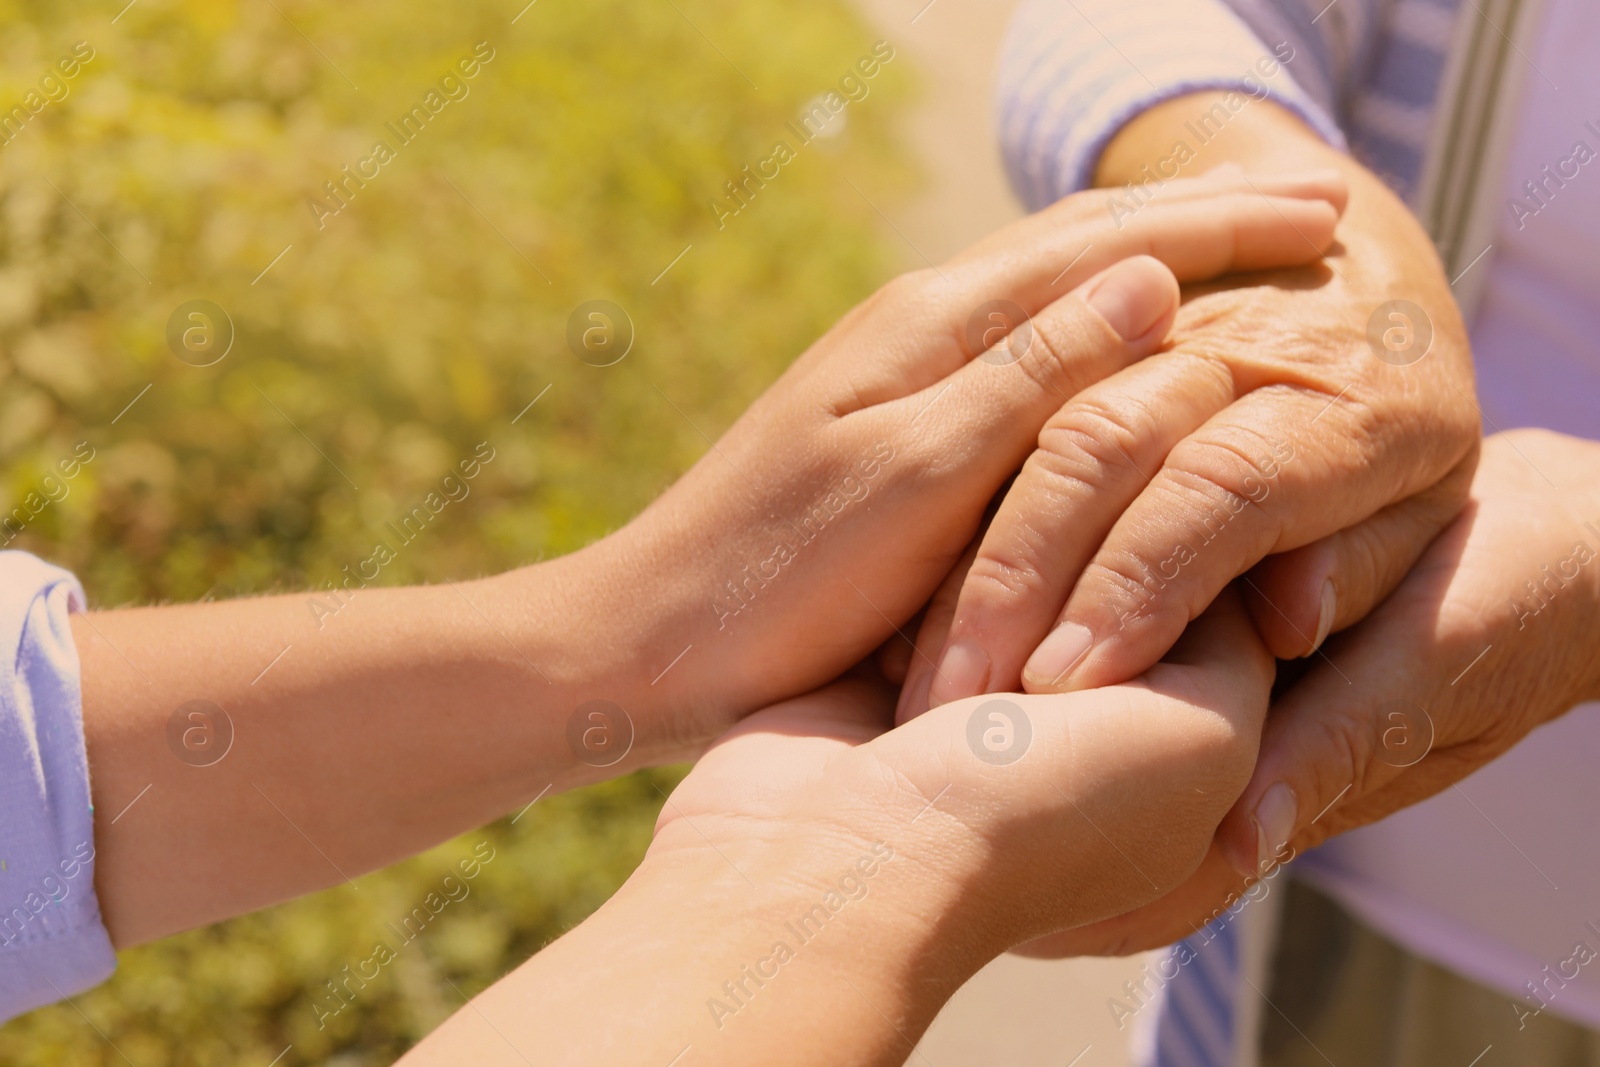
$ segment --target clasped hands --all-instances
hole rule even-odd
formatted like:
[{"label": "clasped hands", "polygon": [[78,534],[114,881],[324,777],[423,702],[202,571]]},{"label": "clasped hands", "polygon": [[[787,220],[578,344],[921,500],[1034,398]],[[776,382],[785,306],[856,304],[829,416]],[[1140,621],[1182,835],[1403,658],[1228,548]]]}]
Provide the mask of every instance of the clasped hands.
[{"label": "clasped hands", "polygon": [[[1270,175],[1235,170],[1169,184],[1121,229],[1094,191],[1065,199],[940,267],[899,278],[852,312],[796,362],[683,479],[624,530],[568,558],[563,585],[588,589],[609,626],[603,645],[576,619],[572,640],[617,664],[603,691],[636,715],[628,766],[698,758],[663,808],[646,860],[607,906],[474,1003],[492,1032],[459,1015],[413,1053],[541,1038],[586,1063],[598,1053],[733,1063],[898,1062],[959,984],[1001,951],[1114,954],[1181,938],[1284,851],[1365,823],[1445,787],[1600,686],[1596,664],[1564,640],[1600,615],[1600,567],[1578,562],[1565,595],[1548,600],[1541,637],[1506,640],[1528,620],[1504,614],[1505,597],[1549,553],[1571,555],[1579,518],[1600,517],[1600,447],[1546,435],[1503,435],[1481,449],[1465,331],[1426,239],[1396,200],[1356,168]],[[1372,310],[1397,297],[1429,309],[1433,341],[1420,361],[1381,359],[1366,339]],[[629,1005],[598,1036],[582,1026],[599,994]],[[1490,685],[1451,691],[1448,679],[1493,643],[1478,665]],[[1274,701],[1275,658],[1311,666]],[[1394,699],[1420,711],[1395,745]]]},{"label": "clasped hands", "polygon": [[[1235,166],[1163,184],[1118,224],[1100,191],[1072,195],[938,267],[896,279],[825,334],[659,501],[614,535],[544,568],[560,604],[585,599],[541,672],[562,697],[604,698],[629,711],[631,750],[603,772],[690,758],[698,762],[666,802],[644,862],[601,910],[474,1002],[476,1017],[461,1013],[412,1053],[423,1064],[464,1047],[499,1063],[524,1039],[552,1049],[551,1062],[900,1063],[950,994],[1006,949],[1046,955],[1132,952],[1182,938],[1283,857],[1416,802],[1457,781],[1575,703],[1600,696],[1600,660],[1586,646],[1600,616],[1600,445],[1527,430],[1481,440],[1466,330],[1426,234],[1379,180],[1266,104],[1236,124]],[[1157,145],[1181,100],[1137,118],[1107,150],[1101,181],[1136,172],[1141,138]],[[565,785],[600,777],[582,755],[547,772]],[[1417,349],[1378,343],[1398,306]],[[597,1002],[627,1006],[593,1027]]]},{"label": "clasped hands", "polygon": [[[816,588],[836,605],[813,642],[844,638],[838,614],[893,625],[896,633],[842,694],[826,695],[825,733],[848,703],[853,742],[903,756],[866,777],[887,778],[965,835],[981,836],[964,876],[941,839],[942,874],[979,898],[1010,902],[997,946],[1046,955],[1134,952],[1184,937],[1283,857],[1416,802],[1463,778],[1539,725],[1600,692],[1600,664],[1587,646],[1600,595],[1600,446],[1551,434],[1520,432],[1480,441],[1467,334],[1428,241],[1404,207],[1370,175],[1324,149],[1329,171],[1271,180],[1232,168],[1163,189],[1125,231],[1094,231],[1101,193],[1069,198],[1023,228],[1065,219],[1079,227],[1066,248],[1154,253],[1187,287],[1182,307],[1139,317],[1150,329],[1109,365],[1081,340],[1058,340],[1050,308],[1035,316],[1034,346],[1080,371],[1039,388],[1033,361],[1009,368],[1005,344],[964,354],[999,396],[1008,370],[1025,370],[1031,405],[1009,404],[1007,430],[1033,435],[1025,459],[968,429],[944,448],[961,456],[955,474],[1018,472],[979,519],[988,484],[938,487],[942,505],[919,504],[918,532],[897,531],[862,570],[845,562]],[[1374,344],[1369,324],[1395,299],[1426,310],[1427,348],[1399,354]],[[955,539],[917,541],[953,532],[973,536],[911,623],[903,563],[947,560]],[[1183,212],[1204,205],[1211,220],[1234,219],[1232,256],[1197,264]],[[1162,271],[1137,259],[1086,283],[1080,298],[1141,278],[1153,302]],[[767,720],[789,733],[807,719],[792,705],[747,719],[724,744],[744,747]],[[956,377],[940,425],[962,425],[973,401]],[[1026,756],[998,767],[981,745],[1017,746],[1018,731],[1033,733]],[[850,383],[863,404],[884,397],[884,386],[855,370]],[[895,731],[883,735],[882,684],[896,689]],[[932,301],[943,280],[921,277],[919,298]],[[856,802],[862,812],[895,809],[882,799]],[[1020,227],[955,262],[966,266]],[[693,796],[711,773],[698,771],[683,787]],[[923,386],[915,410],[940,401]],[[941,528],[959,498],[970,507]],[[912,746],[932,764],[910,767]]]},{"label": "clasped hands", "polygon": [[[1550,476],[1582,482],[1579,442],[1491,439],[1483,470],[1466,333],[1424,236],[1385,189],[1356,177],[1367,232],[1332,234],[1352,192],[1340,170],[1272,180],[1231,170],[1168,188],[1123,232],[1106,227],[1099,193],[1080,194],[976,248],[937,275],[912,276],[889,288],[796,367],[824,380],[829,340],[886,344],[910,387],[900,396],[871,363],[852,362],[832,412],[880,417],[901,461],[864,499],[854,527],[869,539],[875,519],[891,531],[861,560],[843,543],[795,582],[803,606],[768,611],[752,596],[747,625],[784,628],[792,651],[759,659],[760,672],[843,667],[892,626],[882,654],[856,670],[849,685],[808,699],[834,710],[806,715],[791,703],[744,721],[723,747],[754,746],[764,724],[826,736],[848,708],[852,741],[890,752],[940,753],[918,769],[892,761],[867,778],[895,777],[901,790],[972,832],[973,810],[1051,832],[1053,863],[1029,849],[1030,879],[1000,876],[1000,827],[971,849],[983,896],[999,881],[1037,927],[1007,927],[1000,948],[1066,928],[1025,950],[1047,954],[1134,951],[1181,938],[1282,856],[1426,797],[1503,751],[1530,729],[1596,690],[1593,667],[1535,667],[1574,650],[1523,651],[1509,686],[1497,655],[1478,665],[1500,688],[1439,696],[1508,621],[1502,603],[1581,532],[1568,484],[1540,496],[1526,453],[1545,452]],[[1121,253],[1152,253],[1190,289],[1180,309],[1166,272],[1145,258],[1109,268],[1064,301],[1042,303],[1039,278],[964,289],[996,249],[1038,233],[1058,262],[1087,247],[1078,276]],[[963,352],[960,312],[999,292],[1033,314],[1031,346],[1015,364],[1015,340]],[[1372,311],[1398,296],[1429,309],[1432,343],[1418,362],[1387,359],[1367,338]],[[898,302],[944,314],[951,350],[924,361],[905,360],[910,337],[879,340],[870,312]],[[1532,498],[1563,515],[1532,545],[1503,525]],[[1274,660],[1306,660],[1304,678],[1283,689],[1267,726]],[[974,745],[1017,745],[1017,730],[1033,732],[1025,758],[997,768]],[[736,468],[746,420],[706,463]],[[1231,247],[1196,229],[1197,219],[1232,230]],[[704,763],[683,789],[694,800],[712,773]],[[898,689],[892,734],[882,705],[884,685]],[[750,772],[752,788],[771,796],[771,768]],[[1096,308],[1129,341],[1120,347],[1095,321]],[[949,568],[916,616],[927,575]],[[1561,606],[1568,612],[1593,611],[1588,593]],[[1508,690],[1527,697],[1526,709],[1504,710]],[[1513,544],[1526,569],[1494,558]],[[1027,262],[1017,246],[997,262]],[[935,722],[910,721],[949,705]],[[1043,780],[1023,786],[1025,764]]]},{"label": "clasped hands", "polygon": [[[1334,236],[1351,191],[1338,170],[1267,177],[1233,170],[1170,185],[1120,229],[1097,192],[1070,197],[936,269],[898,278],[817,343],[639,523],[632,559],[703,559],[684,576],[703,590],[674,638],[710,652],[677,677],[701,737],[750,710],[791,698],[742,721],[699,766],[667,807],[653,856],[734,813],[768,823],[762,833],[789,842],[786,790],[864,762],[827,794],[881,833],[942,830],[921,847],[901,846],[906,867],[931,862],[959,893],[992,899],[996,883],[1034,925],[1006,923],[990,950],[1121,915],[1170,893],[1203,865],[1217,828],[1251,780],[1274,679],[1273,659],[1306,657],[1380,603],[1464,504],[1479,445],[1464,332],[1451,304],[1424,282],[1405,292],[1438,308],[1433,362],[1423,371],[1379,360],[1365,340],[1366,313],[1395,293],[1354,272]],[[1241,817],[1274,853],[1293,832],[1247,811]],[[1316,319],[1283,301],[1320,301]],[[1029,875],[1001,875],[1022,857]]]}]

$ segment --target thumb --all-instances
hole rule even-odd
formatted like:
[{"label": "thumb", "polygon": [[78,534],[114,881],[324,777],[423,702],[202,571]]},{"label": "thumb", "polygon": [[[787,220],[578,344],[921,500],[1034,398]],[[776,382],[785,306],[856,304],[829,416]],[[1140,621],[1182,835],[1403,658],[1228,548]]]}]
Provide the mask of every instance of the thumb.
[{"label": "thumb", "polygon": [[1365,664],[1379,679],[1352,687],[1331,664],[1319,664],[1274,708],[1263,734],[1258,761],[1250,782],[1218,828],[1217,843],[1234,870],[1248,877],[1260,877],[1300,852],[1395,808],[1396,788],[1420,800],[1439,787],[1427,771],[1411,771],[1431,753],[1437,740],[1435,721],[1423,704],[1404,695],[1409,691],[1401,665],[1387,671],[1382,663]]},{"label": "thumb", "polygon": [[1261,636],[1278,659],[1291,659],[1314,655],[1328,637],[1362,620],[1397,588],[1435,538],[1460,514],[1468,498],[1477,459],[1476,449],[1437,485],[1383,509],[1364,521],[1316,542],[1265,559],[1250,572],[1246,584],[1248,602]]},{"label": "thumb", "polygon": [[941,421],[947,432],[959,435],[962,451],[987,457],[1006,474],[1015,470],[1035,447],[1039,431],[1049,417],[1077,392],[1160,348],[1172,324],[1179,302],[1179,284],[1170,269],[1150,256],[1137,256],[1114,265],[1034,315],[982,337],[986,350],[940,383],[903,401],[921,412],[936,403],[962,413],[962,418]]}]

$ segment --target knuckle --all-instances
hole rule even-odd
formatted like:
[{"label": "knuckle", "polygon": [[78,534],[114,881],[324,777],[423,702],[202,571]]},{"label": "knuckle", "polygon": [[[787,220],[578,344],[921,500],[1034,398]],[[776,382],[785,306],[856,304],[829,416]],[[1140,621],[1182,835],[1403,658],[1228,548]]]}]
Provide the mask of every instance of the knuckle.
[{"label": "knuckle", "polygon": [[1207,508],[1224,507],[1232,514],[1238,514],[1249,504],[1264,506],[1283,471],[1277,460],[1271,458],[1277,446],[1258,431],[1244,427],[1228,427],[1190,438],[1173,450],[1163,474],[1169,483],[1185,494],[1198,498]]},{"label": "knuckle", "polygon": [[1085,600],[1126,623],[1129,619],[1153,614],[1159,602],[1159,594],[1165,583],[1136,555],[1130,552],[1121,552],[1109,555],[1103,552],[1101,556],[1091,561],[1084,571],[1078,587],[1092,593]]},{"label": "knuckle", "polygon": [[1111,328],[1102,325],[1103,336],[1092,336],[1085,325],[1084,305],[1076,305],[1067,313],[1040,314],[1032,319],[1031,341],[1026,356],[1017,363],[1031,377],[1042,392],[1060,393],[1063,381],[1070,382],[1081,374],[1096,378],[1110,368],[1101,365],[1111,353],[1123,351],[1120,341],[1111,344]]},{"label": "knuckle", "polygon": [[1424,499],[1402,505],[1385,520],[1363,523],[1343,532],[1336,579],[1340,586],[1341,604],[1349,603],[1346,612],[1358,617],[1401,583],[1427,547],[1458,512],[1458,508],[1439,507]]},{"label": "knuckle", "polygon": [[1482,430],[1477,410],[1465,404],[1470,422],[1458,418],[1451,404],[1440,405],[1414,391],[1401,391],[1358,381],[1340,391],[1330,389],[1314,394],[1328,397],[1328,406],[1318,418],[1316,448],[1337,478],[1364,481],[1376,495],[1370,502],[1375,506],[1391,503],[1448,475],[1473,448]]},{"label": "knuckle", "polygon": [[1476,405],[1470,402],[1469,394],[1464,394],[1459,398],[1462,403],[1445,405],[1444,432],[1465,446],[1475,445],[1482,437],[1482,415]]},{"label": "knuckle", "polygon": [[1402,416],[1382,394],[1375,395],[1365,387],[1353,385],[1340,395],[1329,399],[1337,402],[1327,412],[1335,440],[1344,443],[1350,464],[1368,467],[1380,460],[1385,452],[1394,444],[1398,429],[1415,421]]},{"label": "knuckle", "polygon": [[1049,591],[1045,562],[1046,539],[1030,526],[1021,524],[1008,527],[997,536],[988,538],[969,570],[962,600],[970,596],[979,604],[1009,606],[1044,595]]},{"label": "knuckle", "polygon": [[1057,414],[1038,435],[1038,447],[1006,499],[1013,506],[994,524],[968,578],[992,597],[1009,602],[1050,591],[1052,549],[1064,535],[1059,517],[1075,515],[1091,501],[1105,496],[1116,482],[1137,473],[1127,455],[1137,447],[1140,420],[1149,421],[1148,413],[1132,415],[1110,404],[1092,400],[1071,405]]},{"label": "knuckle", "polygon": [[1062,198],[1047,208],[1045,213],[1053,226],[1067,225],[1071,226],[1108,220],[1111,216],[1112,195],[1102,190],[1083,190]]},{"label": "knuckle", "polygon": [[1248,286],[1228,286],[1224,283],[1215,283],[1210,289],[1203,287],[1200,295],[1186,302],[1180,309],[1174,325],[1174,335],[1185,348],[1231,366],[1232,353],[1254,349],[1259,343],[1260,332],[1255,323],[1244,324],[1253,318],[1259,321],[1260,317],[1241,314],[1254,309],[1260,304],[1260,292]]},{"label": "knuckle", "polygon": [[1002,609],[1042,594],[1044,587],[1043,575],[1034,562],[1024,554],[1011,551],[998,551],[992,555],[978,556],[969,572],[966,585],[966,593],[974,602],[973,606],[980,610],[984,607]]},{"label": "knuckle", "polygon": [[901,312],[914,312],[926,305],[935,297],[935,283],[939,280],[935,271],[930,268],[923,268],[898,275],[886,283],[874,294],[871,303]]},{"label": "knuckle", "polygon": [[1046,433],[1041,433],[1041,446],[1029,459],[1017,484],[1026,494],[1027,511],[1053,526],[1074,515],[1074,511],[1106,493],[1115,481],[1114,462],[1109,453],[1101,451],[1088,444],[1054,438],[1045,444]]},{"label": "knuckle", "polygon": [[1368,777],[1382,745],[1383,723],[1374,721],[1367,707],[1345,706],[1315,717],[1309,725],[1313,732],[1309,749],[1318,755],[1312,765],[1313,784],[1317,792],[1311,800],[1321,809],[1342,794],[1341,804],[1362,797],[1366,794]]},{"label": "knuckle", "polygon": [[1040,431],[1036,456],[1040,468],[1047,476],[1084,484],[1093,489],[1103,489],[1132,468],[1131,455],[1141,450],[1140,443],[1150,435],[1151,414],[1142,402],[1130,399],[1123,405],[1096,398],[1083,398],[1062,409]]},{"label": "knuckle", "polygon": [[[1475,751],[1482,754],[1485,760],[1506,752],[1527,733],[1528,725],[1522,717],[1511,715],[1486,716],[1474,736],[1463,745],[1457,747],[1462,751]],[[1540,699],[1530,686],[1525,694],[1529,703]]]},{"label": "knuckle", "polygon": [[1357,527],[1346,534],[1344,552],[1338,562],[1340,573],[1334,577],[1347,613],[1351,608],[1366,609],[1369,600],[1383,596],[1402,579],[1409,569],[1414,554],[1392,543],[1391,538],[1380,536],[1377,530],[1370,527]]}]

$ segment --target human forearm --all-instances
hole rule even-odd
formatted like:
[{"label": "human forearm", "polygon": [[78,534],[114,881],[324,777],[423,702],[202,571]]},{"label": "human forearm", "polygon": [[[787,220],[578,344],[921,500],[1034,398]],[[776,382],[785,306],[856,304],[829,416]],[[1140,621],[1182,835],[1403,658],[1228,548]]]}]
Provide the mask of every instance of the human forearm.
[{"label": "human forearm", "polygon": [[[1174,178],[1173,169],[1179,170],[1182,177],[1193,177],[1230,162],[1252,169],[1283,171],[1333,167],[1352,173],[1368,173],[1347,154],[1331,146],[1291,112],[1268,100],[1252,100],[1237,94],[1208,91],[1177,97],[1149,108],[1125,124],[1106,145],[1094,173],[1094,185],[1104,187],[1142,181],[1142,169],[1149,165],[1158,177]],[[1228,109],[1228,99],[1243,105],[1236,111]],[[1223,112],[1213,112],[1221,104]]]},{"label": "human forearm", "polygon": [[407,1064],[556,1062],[565,1063],[890,1064],[904,1061],[942,1003],[981,965],[1015,943],[1116,913],[1183,879],[1200,860],[1217,819],[1251,769],[1273,671],[1236,597],[1229,594],[1193,625],[1171,657],[1135,685],[1076,694],[957,701],[890,731],[893,690],[860,677],[757,713],[708,752],[668,800],[647,858],[625,888],[585,923],[481,995],[415,1050]]},{"label": "human forearm", "polygon": [[[1381,294],[1384,286],[1430,291],[1431,278],[1414,268],[1418,260],[1437,269],[1438,260],[1429,237],[1409,208],[1378,176],[1347,153],[1330,145],[1292,112],[1270,100],[1255,100],[1223,92],[1202,92],[1166,101],[1133,118],[1109,141],[1093,176],[1096,187],[1138,186],[1165,175],[1192,177],[1231,163],[1252,172],[1301,171],[1328,168],[1341,172],[1351,190],[1338,233],[1343,247],[1329,252],[1330,261],[1359,260],[1364,273],[1361,283]],[[1449,288],[1440,288],[1436,295],[1443,301],[1449,299]],[[1228,109],[1228,101],[1242,105],[1236,113]],[[1229,116],[1218,129],[1218,114]],[[1392,262],[1395,270],[1383,271]]]},{"label": "human forearm", "polygon": [[[1166,352],[1087,389],[1057,411],[998,509],[952,606],[928,614],[907,678],[905,713],[977,692],[1093,688],[1131,677],[1159,656],[1226,583],[1252,570],[1251,603],[1263,636],[1280,659],[1308,656],[1323,640],[1360,620],[1398,583],[1430,541],[1464,504],[1480,434],[1466,331],[1427,235],[1401,202],[1368,171],[1322,142],[1291,113],[1264,99],[1217,93],[1190,95],[1149,109],[1120,130],[1100,160],[1098,204],[1117,230],[1163,240],[1151,219],[1201,173],[1257,199],[1275,189],[1285,169],[1315,167],[1345,207],[1327,262],[1289,271],[1259,272],[1188,290]],[[1371,523],[1393,507],[1404,520],[1378,540]]]},{"label": "human forearm", "polygon": [[[583,554],[486,580],[423,587],[277,596],[228,602],[105,611],[74,617],[96,817],[97,884],[104,916],[117,944],[136,943],[353,878],[512,810],[546,790],[556,791],[679,755],[661,718],[668,696],[628,660],[649,637],[646,616],[614,609],[615,592],[594,579]],[[581,704],[600,698],[626,708],[637,736],[625,759],[609,764],[627,734],[619,720],[612,735],[591,734],[589,750],[568,745],[568,721]],[[613,631],[617,616],[635,620]]]},{"label": "human forearm", "polygon": [[[1349,202],[1341,222],[1340,236],[1346,247],[1329,253],[1331,259],[1355,257],[1369,251],[1368,242],[1406,243],[1407,250],[1436,262],[1427,234],[1406,206],[1378,177],[1348,154],[1329,145],[1293,113],[1269,100],[1254,100],[1236,93],[1202,92],[1163,102],[1136,116],[1109,141],[1095,171],[1094,184],[1101,187],[1142,186],[1160,196],[1150,178],[1193,177],[1230,163],[1257,173],[1333,168],[1343,173],[1350,186]],[[1388,281],[1413,285],[1420,279],[1395,277]],[[1227,105],[1241,105],[1235,113]]]},{"label": "human forearm", "polygon": [[[1144,242],[1066,204],[1011,227],[938,271],[900,280],[822,339],[665,495],[623,531],[561,561],[459,586],[292,597],[106,613],[80,620],[86,718],[97,799],[105,913],[119,942],[138,941],[340,881],[490,818],[540,794],[652,762],[689,758],[748,711],[825,682],[869,654],[920,606],[978,524],[985,503],[1032,447],[1038,427],[1066,395],[1157,348],[1177,300],[1173,273],[1149,259],[1117,264]],[[1210,278],[1236,264],[1305,263],[1331,237],[1333,212],[1317,193],[1231,197],[1207,182],[1173,208],[1152,208],[1171,228],[1161,250],[1185,280]],[[189,700],[207,700],[238,721],[237,747],[212,766],[193,767],[167,746],[172,715]],[[987,341],[965,339],[973,307],[1006,293],[1030,316],[1029,332],[1058,342],[1023,346],[1001,365],[973,359]],[[188,724],[188,709],[171,729],[204,740],[205,716]]]},{"label": "human forearm", "polygon": [[993,954],[947,934],[937,943],[933,924],[920,922],[929,885],[912,874],[903,858],[880,863],[858,899],[848,899],[820,925],[808,915],[872,847],[864,842],[805,852],[780,845],[760,860],[742,853],[732,862],[707,847],[694,856],[649,857],[624,887],[594,915],[485,992],[421,1043],[403,1062],[408,1067],[469,1062],[483,1065],[669,1063],[793,1065],[845,1062],[878,1065],[902,1064],[945,1000]]}]

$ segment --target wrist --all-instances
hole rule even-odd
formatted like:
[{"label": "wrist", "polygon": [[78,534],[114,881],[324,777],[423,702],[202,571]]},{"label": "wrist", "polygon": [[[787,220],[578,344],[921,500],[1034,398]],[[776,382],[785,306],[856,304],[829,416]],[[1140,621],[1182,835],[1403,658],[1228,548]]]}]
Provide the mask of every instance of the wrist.
[{"label": "wrist", "polygon": [[[1401,250],[1420,249],[1433,259],[1432,243],[1409,209],[1378,177],[1347,154],[1331,146],[1295,114],[1270,100],[1248,100],[1217,132],[1200,122],[1233,94],[1211,91],[1176,98],[1156,105],[1132,119],[1107,144],[1095,171],[1094,184],[1099,187],[1160,185],[1172,177],[1195,178],[1228,163],[1257,173],[1335,169],[1349,182],[1350,195],[1340,232],[1347,246],[1337,258],[1383,259],[1386,249],[1395,247],[1397,235],[1409,238]],[[1382,278],[1384,285],[1401,279]]]},{"label": "wrist", "polygon": [[[497,1021],[485,1047],[501,1042],[549,1049],[551,1063],[669,1062],[691,1046],[696,1064],[761,1064],[790,1067],[819,1062],[899,1064],[960,980],[914,970],[908,938],[882,934],[877,897],[893,902],[881,871],[867,892],[830,913],[793,872],[772,866],[788,848],[759,842],[760,857],[723,840],[728,857],[702,845],[666,851],[656,845],[623,887],[594,914],[474,1001],[478,1014]],[[452,1021],[425,1040],[415,1055],[421,1063],[454,1063],[474,1038]],[[828,917],[805,919],[819,905]]]},{"label": "wrist", "polygon": [[[888,841],[841,843],[831,834],[826,844],[806,844],[803,830],[762,855],[720,854],[702,848],[648,856],[613,902],[623,910],[644,916],[659,929],[665,916],[682,916],[673,938],[690,945],[706,967],[693,979],[696,1004],[709,1029],[724,1035],[760,1028],[761,1062],[788,1063],[773,1041],[787,1029],[804,1042],[835,1042],[838,1055],[819,1055],[815,1046],[798,1062],[839,1061],[852,1049],[867,1062],[901,1062],[906,1054],[905,1040],[915,1041],[959,987],[1003,949],[980,948],[955,918],[929,877]],[[820,1039],[813,1028],[818,1016],[837,1020]]]},{"label": "wrist", "polygon": [[[676,487],[627,526],[563,560],[561,603],[582,603],[582,618],[569,618],[563,641],[593,658],[584,672],[603,671],[608,698],[626,707],[659,762],[693,759],[746,713],[823,685],[858,661],[878,641],[852,648],[848,637],[820,647],[812,627],[795,618],[814,619],[815,597],[805,596],[806,574],[792,565],[795,524],[777,515],[759,516],[703,500],[717,495],[700,486],[693,494]],[[825,560],[807,559],[817,570],[826,570]]]},{"label": "wrist", "polygon": [[1209,90],[1162,102],[1135,116],[1109,140],[1095,170],[1094,185],[1101,188],[1145,181],[1148,167],[1161,178],[1197,177],[1227,162],[1260,171],[1290,171],[1332,167],[1348,173],[1365,171],[1346,154],[1330,146],[1292,112],[1268,100],[1250,100],[1217,131],[1200,125],[1217,105],[1233,94]]},{"label": "wrist", "polygon": [[1198,121],[1232,94],[1206,91],[1168,101],[1142,112],[1116,133],[1103,152],[1094,177],[1097,187],[1132,185],[1139,201],[1156,194],[1169,178],[1195,178],[1228,163],[1257,173],[1335,169],[1345,177],[1349,192],[1338,230],[1338,242],[1326,258],[1337,274],[1335,289],[1359,317],[1346,326],[1366,330],[1368,312],[1384,302],[1403,295],[1427,309],[1437,337],[1445,339],[1435,347],[1453,354],[1449,372],[1470,383],[1470,345],[1444,269],[1429,234],[1407,206],[1382,180],[1347,154],[1326,143],[1296,115],[1270,100],[1248,100],[1217,133],[1201,132]]},{"label": "wrist", "polygon": [[[628,756],[614,765],[600,762],[606,754],[577,750],[577,772],[585,781],[612,776],[639,767],[691,760],[755,704],[770,702],[766,694],[753,691],[748,671],[740,670],[727,624],[717,611],[718,540],[676,514],[658,504],[612,535],[565,556],[488,579],[521,627],[515,641],[536,662],[545,684],[541,702],[547,715],[563,723],[589,702],[609,703],[626,714],[622,732],[632,731]],[[583,763],[606,770],[603,775],[585,774]],[[777,674],[782,664],[768,664],[763,668]]]},{"label": "wrist", "polygon": [[672,614],[659,603],[660,593],[606,548],[605,540],[565,556],[504,573],[461,588],[495,625],[488,637],[500,653],[530,668],[526,699],[545,723],[558,786],[567,788],[608,778],[642,767],[675,762],[693,755],[680,745],[673,724],[671,689],[664,681],[651,685],[675,653],[663,653],[669,642],[660,622]]}]

